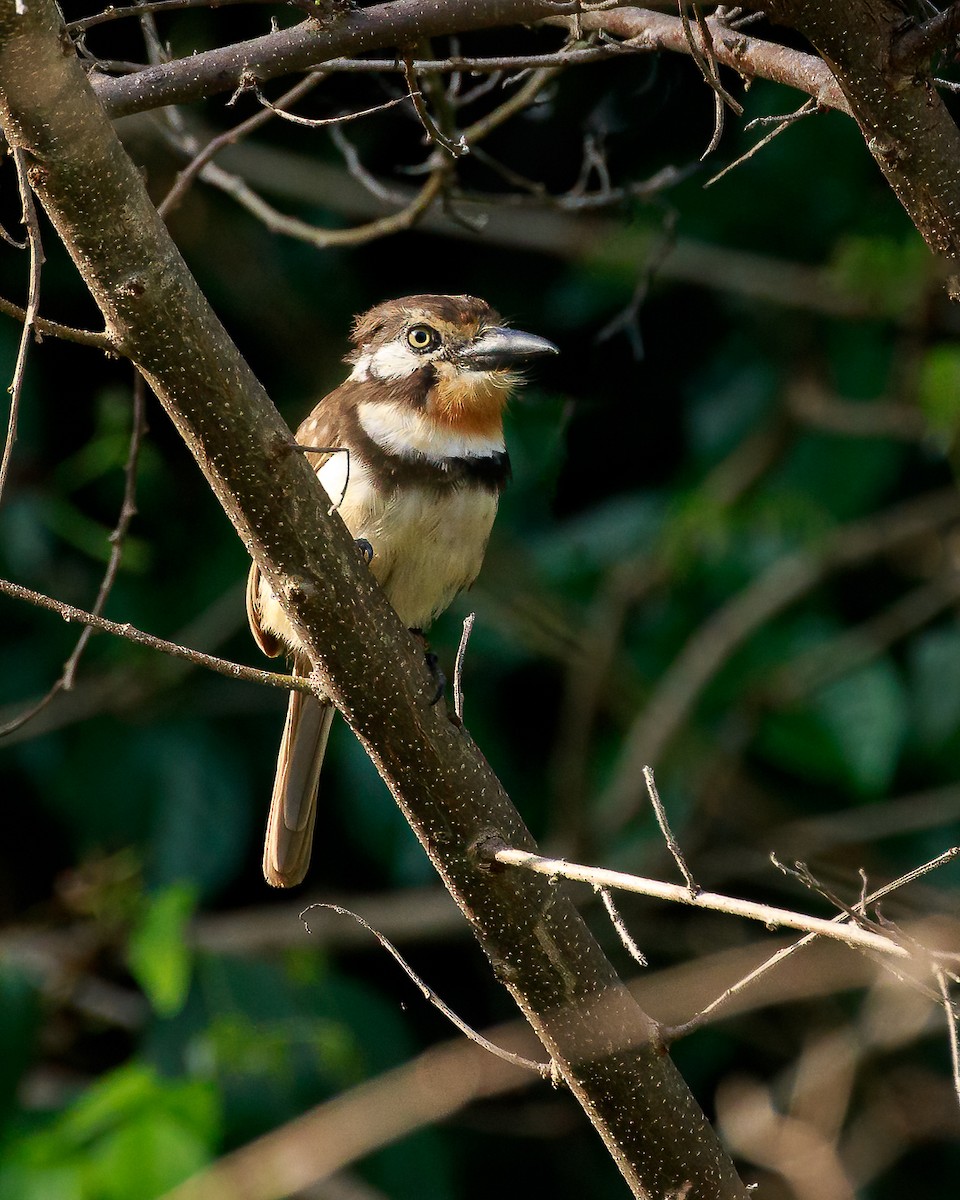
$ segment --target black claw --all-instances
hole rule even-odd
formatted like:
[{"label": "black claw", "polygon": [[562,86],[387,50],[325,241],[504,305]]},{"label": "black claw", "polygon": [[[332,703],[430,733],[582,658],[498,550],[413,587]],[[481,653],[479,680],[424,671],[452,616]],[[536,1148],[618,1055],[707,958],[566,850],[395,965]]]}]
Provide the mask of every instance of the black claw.
[{"label": "black claw", "polygon": [[374,558],[374,551],[370,542],[363,538],[355,539],[355,543],[362,559],[368,567]]},{"label": "black claw", "polygon": [[446,685],[446,678],[440,666],[437,655],[429,650],[425,650],[425,660],[427,668],[436,685],[436,691],[430,701],[431,706],[439,702],[444,696]]}]

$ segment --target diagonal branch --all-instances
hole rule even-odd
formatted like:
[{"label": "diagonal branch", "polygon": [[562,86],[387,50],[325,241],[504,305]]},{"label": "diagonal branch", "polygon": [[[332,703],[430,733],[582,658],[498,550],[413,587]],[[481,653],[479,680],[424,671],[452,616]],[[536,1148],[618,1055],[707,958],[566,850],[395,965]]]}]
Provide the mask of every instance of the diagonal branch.
[{"label": "diagonal branch", "polygon": [[[492,828],[512,845],[532,852],[535,843],[470,737],[435,705],[422,654],[360,562],[351,539],[303,455],[291,448],[289,432],[191,277],[75,57],[62,52],[63,27],[53,0],[34,0],[20,13],[14,0],[0,0],[0,124],[7,139],[32,165],[34,188],[101,310],[119,349],[137,365],[170,415],[315,663],[317,678],[362,742],[467,919],[498,974],[539,1036],[564,1081],[584,1108],[635,1196],[649,1199],[681,1192],[691,1200],[746,1200],[745,1188],[661,1044],[657,1028],[621,983],[564,891],[533,875],[492,871],[479,862],[476,846]],[[505,17],[536,6],[449,3],[442,8]],[[438,4],[415,5],[437,18]],[[350,16],[367,20],[374,8]]]}]

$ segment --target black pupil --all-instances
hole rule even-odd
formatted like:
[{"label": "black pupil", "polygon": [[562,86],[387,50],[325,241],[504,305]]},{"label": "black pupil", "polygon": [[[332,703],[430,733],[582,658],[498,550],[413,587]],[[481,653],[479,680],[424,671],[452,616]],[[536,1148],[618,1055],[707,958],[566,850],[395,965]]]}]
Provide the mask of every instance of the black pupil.
[{"label": "black pupil", "polygon": [[432,339],[432,331],[423,327],[412,329],[410,337],[414,345],[419,348],[424,348],[428,346]]}]

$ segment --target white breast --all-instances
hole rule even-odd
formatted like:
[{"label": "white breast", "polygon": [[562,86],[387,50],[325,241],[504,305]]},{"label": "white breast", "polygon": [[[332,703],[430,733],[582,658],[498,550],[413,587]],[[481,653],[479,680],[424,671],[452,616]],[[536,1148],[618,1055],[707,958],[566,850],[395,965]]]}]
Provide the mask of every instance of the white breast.
[{"label": "white breast", "polygon": [[[405,625],[411,628],[425,627],[450,604],[458,592],[469,586],[478,574],[498,506],[498,496],[486,489],[472,486],[435,488],[409,486],[385,495],[373,485],[368,469],[355,455],[332,454],[317,475],[354,539],[367,539],[375,553],[370,569]],[[299,641],[265,582],[260,585],[261,626],[293,647]]]}]

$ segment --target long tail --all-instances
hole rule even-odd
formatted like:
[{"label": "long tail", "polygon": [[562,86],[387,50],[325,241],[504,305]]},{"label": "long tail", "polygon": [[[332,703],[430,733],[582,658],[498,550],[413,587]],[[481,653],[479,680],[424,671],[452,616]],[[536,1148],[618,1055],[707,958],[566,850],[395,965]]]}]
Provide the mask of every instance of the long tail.
[{"label": "long tail", "polygon": [[329,703],[302,692],[291,692],[280,750],[264,845],[263,872],[267,883],[275,887],[292,887],[302,881],[309,865],[316,817],[319,777],[335,708]]}]

